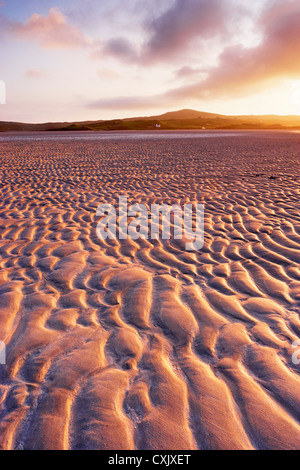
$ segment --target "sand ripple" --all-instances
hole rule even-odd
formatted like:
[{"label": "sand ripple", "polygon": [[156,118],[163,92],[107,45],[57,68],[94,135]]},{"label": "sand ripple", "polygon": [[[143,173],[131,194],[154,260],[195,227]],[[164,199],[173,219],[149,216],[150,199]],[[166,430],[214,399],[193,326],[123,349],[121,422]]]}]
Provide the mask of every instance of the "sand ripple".
[{"label": "sand ripple", "polygon": [[[7,366],[0,366],[0,449],[300,449],[300,368],[292,363],[292,343],[300,337],[300,293],[299,138],[296,134],[276,133],[242,133],[228,138],[146,139],[82,140],[29,140],[1,143],[0,232],[0,338],[7,346]],[[146,240],[100,241],[96,235],[96,208],[101,203],[117,203],[120,194],[127,195],[129,203],[151,204],[205,202],[205,244],[200,252],[186,252],[178,241],[156,241]]]}]

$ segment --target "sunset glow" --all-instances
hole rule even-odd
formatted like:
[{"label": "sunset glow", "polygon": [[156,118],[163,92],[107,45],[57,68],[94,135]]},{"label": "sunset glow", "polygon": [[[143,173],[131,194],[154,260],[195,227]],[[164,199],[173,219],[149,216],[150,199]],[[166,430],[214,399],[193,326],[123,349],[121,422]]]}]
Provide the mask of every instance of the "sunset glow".
[{"label": "sunset glow", "polygon": [[127,465],[142,470],[157,466],[202,465],[203,450],[300,450],[300,42],[300,0],[75,0],[0,0],[0,450],[97,451],[101,466]]},{"label": "sunset glow", "polygon": [[35,0],[10,0],[0,2],[0,80],[5,81],[7,90],[7,105],[0,108],[0,120],[30,122],[99,119],[153,114],[181,108],[190,108],[225,114],[300,114],[300,63],[297,59],[300,48],[300,0],[265,0],[250,2],[243,0],[174,0],[145,2],[140,0],[46,0],[42,2]]}]

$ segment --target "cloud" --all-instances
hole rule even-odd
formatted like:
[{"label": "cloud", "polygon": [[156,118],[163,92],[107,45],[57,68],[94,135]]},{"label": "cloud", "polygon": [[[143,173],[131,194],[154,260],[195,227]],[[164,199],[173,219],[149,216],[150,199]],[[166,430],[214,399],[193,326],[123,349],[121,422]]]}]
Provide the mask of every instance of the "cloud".
[{"label": "cloud", "polygon": [[177,69],[173,72],[173,76],[170,81],[170,83],[181,84],[188,83],[199,81],[206,77],[209,70],[209,68],[201,67],[201,68],[190,66],[185,65]]},{"label": "cloud", "polygon": [[[106,109],[139,109],[143,107],[147,108],[158,103],[164,106],[181,104],[189,100],[212,100],[222,98],[246,96],[251,93],[260,91],[283,80],[288,79],[298,78],[300,74],[300,63],[298,59],[300,48],[300,2],[293,0],[287,0],[283,3],[279,0],[272,0],[260,16],[258,27],[262,33],[262,41],[253,48],[246,48],[240,44],[225,47],[219,57],[218,64],[206,71],[205,77],[197,80],[188,85],[178,87],[157,95],[150,97],[133,96],[99,100],[88,106]],[[177,75],[196,77],[196,69],[192,67],[183,67],[177,71]],[[179,4],[181,0],[176,0],[175,5]],[[163,20],[166,28],[167,20]]]},{"label": "cloud", "polygon": [[105,67],[98,70],[97,74],[99,78],[104,79],[110,80],[119,78],[120,76],[120,75],[117,71],[110,68]]},{"label": "cloud", "polygon": [[150,34],[150,38],[145,45],[145,49],[144,53],[146,61],[163,60],[173,57],[184,51],[195,38],[208,39],[223,35],[227,30],[226,26],[229,15],[229,11],[228,6],[231,2],[220,0],[175,0],[169,9],[155,19],[148,21],[146,25]]},{"label": "cloud", "polygon": [[30,68],[26,70],[25,75],[26,77],[36,79],[40,79],[46,77],[48,74],[45,72],[44,71]]},{"label": "cloud", "polygon": [[210,71],[205,79],[190,86],[179,88],[170,92],[171,96],[181,98],[195,97],[209,99],[219,96],[242,95],[261,90],[270,84],[286,79],[299,78],[300,70],[300,63],[298,59],[300,48],[300,3],[293,0],[287,0],[284,5],[280,2],[272,2],[271,7],[265,11],[260,19],[259,24],[264,34],[263,39],[256,47],[246,48],[239,45],[227,47],[220,56],[218,65]]},{"label": "cloud", "polygon": [[68,23],[65,16],[61,12],[55,8],[51,8],[47,16],[37,14],[33,14],[25,23],[15,22],[9,22],[7,27],[10,32],[20,37],[36,41],[44,48],[53,49],[60,49],[64,48],[69,49],[88,46],[92,42],[82,34],[76,27],[69,24]]},{"label": "cloud", "polygon": [[180,78],[194,75],[199,73],[199,70],[194,68],[190,66],[184,66],[175,71],[176,77]]},{"label": "cloud", "polygon": [[174,0],[167,9],[155,8],[152,1],[151,6],[144,6],[144,13],[145,17],[140,25],[135,24],[132,29],[141,29],[144,40],[130,41],[124,37],[118,37],[102,42],[98,42],[96,57],[113,56],[128,62],[136,62],[143,66],[177,59],[185,54],[195,40],[201,41],[220,38],[228,34],[229,19],[232,12],[231,4],[232,0]]},{"label": "cloud", "polygon": [[135,48],[130,41],[125,38],[120,37],[118,38],[114,38],[109,40],[103,44],[102,49],[102,53],[111,56],[128,60],[129,61],[133,61],[137,60],[138,56],[137,52]]},{"label": "cloud", "polygon": [[140,109],[142,110],[146,108],[153,108],[153,109],[157,108],[157,104],[156,97],[150,96],[129,96],[127,97],[121,97],[102,99],[98,100],[88,103],[87,107],[90,109],[95,109],[100,110],[102,109],[107,110],[107,109],[120,111],[125,110],[131,109],[136,110]]}]

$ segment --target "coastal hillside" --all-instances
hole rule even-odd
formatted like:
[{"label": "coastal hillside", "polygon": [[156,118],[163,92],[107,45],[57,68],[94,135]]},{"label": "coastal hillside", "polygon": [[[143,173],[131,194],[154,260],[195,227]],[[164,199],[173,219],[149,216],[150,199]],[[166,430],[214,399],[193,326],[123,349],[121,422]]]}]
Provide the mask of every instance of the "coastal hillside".
[{"label": "coastal hillside", "polygon": [[14,122],[0,122],[0,132],[19,131],[122,131],[157,130],[201,130],[206,129],[211,130],[234,129],[232,130],[255,129],[300,129],[300,116],[281,116],[273,115],[257,116],[253,115],[245,116],[231,116],[209,113],[186,109],[155,116],[120,119],[76,122],[48,123],[34,124]]}]

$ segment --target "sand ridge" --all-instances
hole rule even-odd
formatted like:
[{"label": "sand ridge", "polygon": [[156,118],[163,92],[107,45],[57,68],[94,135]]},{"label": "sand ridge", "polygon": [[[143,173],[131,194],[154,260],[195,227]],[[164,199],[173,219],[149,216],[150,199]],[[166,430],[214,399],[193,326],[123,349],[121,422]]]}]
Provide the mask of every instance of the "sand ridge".
[{"label": "sand ridge", "polygon": [[[116,135],[112,138],[50,137],[44,135],[0,142],[1,177],[0,202],[0,337],[7,347],[7,366],[0,366],[0,449],[297,449],[300,445],[300,386],[299,367],[292,362],[293,344],[300,336],[300,298],[299,135],[290,133],[248,133],[219,138],[174,135],[172,139]],[[99,240],[96,234],[98,204],[105,203],[117,205],[119,194],[127,195],[129,203],[162,204],[205,203],[205,242],[202,250],[187,253],[179,240]]]}]

